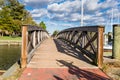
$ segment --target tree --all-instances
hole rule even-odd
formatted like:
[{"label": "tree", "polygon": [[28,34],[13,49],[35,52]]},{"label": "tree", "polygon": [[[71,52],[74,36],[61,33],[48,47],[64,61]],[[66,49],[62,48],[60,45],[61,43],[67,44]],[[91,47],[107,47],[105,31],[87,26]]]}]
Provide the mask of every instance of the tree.
[{"label": "tree", "polygon": [[24,16],[26,17],[22,19],[23,23],[23,24],[27,24],[36,25],[37,26],[36,22],[34,21],[30,13],[28,12],[27,11],[27,16]]},{"label": "tree", "polygon": [[57,30],[55,30],[52,35],[54,37],[60,32]]},{"label": "tree", "polygon": [[17,0],[7,0],[7,7],[10,11],[10,15],[13,19],[13,23],[12,28],[14,33],[17,34],[21,32],[21,28],[22,22],[21,20],[27,15],[27,11],[24,9],[24,5],[20,4]]},{"label": "tree", "polygon": [[8,8],[11,10],[10,14],[13,18],[15,20],[22,20],[22,18],[26,16],[26,11],[24,7],[25,6],[21,4],[16,0],[7,0],[7,4],[6,2]]},{"label": "tree", "polygon": [[4,3],[4,0],[0,0],[0,9],[3,5]]},{"label": "tree", "polygon": [[0,29],[4,31],[5,30],[9,32],[12,32],[13,31],[12,27],[13,21],[11,16],[10,15],[10,11],[7,7],[3,7],[1,11],[0,12]]},{"label": "tree", "polygon": [[39,25],[41,27],[46,30],[46,26],[44,22],[42,20]]},{"label": "tree", "polygon": [[32,24],[36,25],[35,20],[34,22],[31,16],[31,14],[30,16],[27,10],[25,10],[24,5],[21,4],[17,1],[19,0],[0,0],[0,9],[1,7],[0,12],[0,29],[2,30],[6,30],[10,33],[15,33],[16,34],[21,32],[21,26],[23,23],[28,24]]}]

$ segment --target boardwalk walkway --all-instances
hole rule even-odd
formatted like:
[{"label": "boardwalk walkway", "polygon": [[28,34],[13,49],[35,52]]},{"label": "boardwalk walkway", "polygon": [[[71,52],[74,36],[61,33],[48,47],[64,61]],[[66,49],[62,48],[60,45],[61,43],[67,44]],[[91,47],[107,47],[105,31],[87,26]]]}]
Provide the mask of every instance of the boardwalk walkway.
[{"label": "boardwalk walkway", "polygon": [[56,39],[54,40],[50,38],[46,40],[36,49],[35,54],[30,62],[27,66],[27,67],[23,72],[19,80],[94,80],[109,80],[107,76],[99,69],[95,66],[91,64],[91,62],[81,53],[77,50],[73,49],[70,45],[65,43],[60,40]]}]

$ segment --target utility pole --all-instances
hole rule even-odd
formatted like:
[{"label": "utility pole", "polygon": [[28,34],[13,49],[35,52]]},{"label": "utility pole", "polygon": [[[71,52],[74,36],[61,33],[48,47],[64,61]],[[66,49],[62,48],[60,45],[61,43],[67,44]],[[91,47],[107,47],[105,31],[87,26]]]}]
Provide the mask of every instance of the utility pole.
[{"label": "utility pole", "polygon": [[112,7],[112,11],[111,22],[111,30],[110,30],[112,33],[113,21],[113,9]]},{"label": "utility pole", "polygon": [[83,0],[81,0],[81,26],[83,26],[83,12],[84,14],[83,9]]},{"label": "utility pole", "polygon": [[120,14],[118,14],[118,24],[120,23],[120,19],[119,18],[120,18]]}]

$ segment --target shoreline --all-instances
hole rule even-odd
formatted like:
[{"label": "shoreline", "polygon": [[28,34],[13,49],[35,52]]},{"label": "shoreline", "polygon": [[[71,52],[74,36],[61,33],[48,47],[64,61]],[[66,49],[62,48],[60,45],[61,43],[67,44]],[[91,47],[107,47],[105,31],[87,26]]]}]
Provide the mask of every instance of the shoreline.
[{"label": "shoreline", "polygon": [[4,45],[8,46],[12,46],[16,45],[17,46],[21,46],[22,42],[21,40],[0,40],[0,46],[4,46]]}]

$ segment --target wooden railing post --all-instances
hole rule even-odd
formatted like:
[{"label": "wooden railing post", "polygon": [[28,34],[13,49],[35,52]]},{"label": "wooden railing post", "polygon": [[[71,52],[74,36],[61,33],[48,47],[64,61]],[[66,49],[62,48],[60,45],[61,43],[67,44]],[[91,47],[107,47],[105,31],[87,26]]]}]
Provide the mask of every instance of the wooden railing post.
[{"label": "wooden railing post", "polygon": [[27,41],[28,43],[27,39],[28,41],[27,37],[28,39],[28,34],[27,29],[28,29],[27,25],[23,25],[25,26],[22,26],[22,45],[21,58],[21,67],[24,68],[26,67],[27,63],[27,53],[28,55],[27,50]]},{"label": "wooden railing post", "polygon": [[33,46],[35,49],[36,43],[36,31],[34,31],[33,34]]},{"label": "wooden railing post", "polygon": [[40,31],[38,31],[37,35],[38,39],[37,40],[39,44],[40,42]]},{"label": "wooden railing post", "polygon": [[42,41],[42,31],[40,31],[40,41]]},{"label": "wooden railing post", "polygon": [[96,59],[97,58],[98,59],[97,62],[99,68],[101,68],[103,63],[103,37],[104,27],[99,27],[98,30],[98,51]]},{"label": "wooden railing post", "polygon": [[42,38],[43,36],[42,40],[44,40],[44,31],[42,31]]}]

